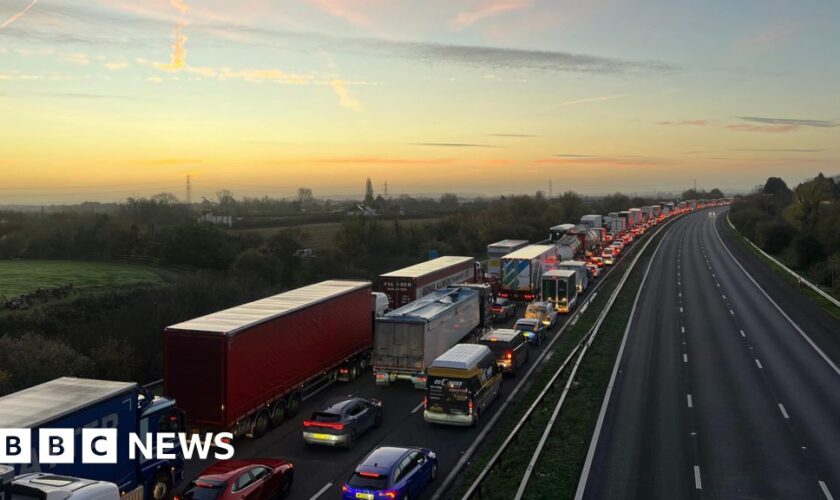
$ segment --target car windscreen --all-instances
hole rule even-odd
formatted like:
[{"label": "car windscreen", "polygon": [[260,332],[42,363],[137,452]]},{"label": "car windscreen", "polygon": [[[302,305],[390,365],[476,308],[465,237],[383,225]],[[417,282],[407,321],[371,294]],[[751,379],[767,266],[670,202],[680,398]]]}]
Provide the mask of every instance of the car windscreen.
[{"label": "car windscreen", "polygon": [[224,491],[226,483],[222,481],[204,480],[198,480],[191,483],[189,487],[181,496],[190,500],[215,500],[221,496]]},{"label": "car windscreen", "polygon": [[311,417],[310,421],[321,422],[337,422],[341,420],[341,416],[339,414],[323,412],[314,412]]},{"label": "car windscreen", "polygon": [[361,489],[384,490],[387,486],[387,477],[380,475],[376,477],[364,476],[354,472],[347,484],[352,488]]},{"label": "car windscreen", "polygon": [[532,323],[521,323],[517,322],[514,327],[515,330],[533,332],[535,331],[535,327],[536,325]]}]

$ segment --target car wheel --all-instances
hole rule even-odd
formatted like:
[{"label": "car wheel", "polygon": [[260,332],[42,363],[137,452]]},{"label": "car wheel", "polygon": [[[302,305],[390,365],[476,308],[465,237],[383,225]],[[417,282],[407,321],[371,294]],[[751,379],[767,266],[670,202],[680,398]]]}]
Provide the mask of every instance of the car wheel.
[{"label": "car wheel", "polygon": [[288,497],[289,493],[290,493],[293,481],[293,476],[289,476],[289,477],[285,479],[284,483],[280,491],[280,498],[284,498]]},{"label": "car wheel", "polygon": [[345,448],[349,450],[353,448],[355,444],[356,439],[356,435],[355,430],[348,435],[345,445]]},{"label": "car wheel", "polygon": [[159,471],[156,475],[153,481],[151,491],[151,498],[154,500],[167,500],[170,496],[172,488],[172,479],[170,474],[165,471]]}]

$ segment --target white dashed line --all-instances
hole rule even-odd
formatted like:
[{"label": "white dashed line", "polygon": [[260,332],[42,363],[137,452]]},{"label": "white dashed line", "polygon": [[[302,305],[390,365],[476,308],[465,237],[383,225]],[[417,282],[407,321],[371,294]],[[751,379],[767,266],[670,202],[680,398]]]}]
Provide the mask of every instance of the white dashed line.
[{"label": "white dashed line", "polygon": [[702,486],[700,468],[699,466],[695,465],[694,467],[694,471],[695,487],[697,490],[702,490]]},{"label": "white dashed line", "polygon": [[820,480],[818,483],[826,499],[827,500],[833,500],[833,497],[828,489],[828,488],[825,482]]},{"label": "white dashed line", "polygon": [[683,313],[684,311],[683,307],[680,307],[680,312]]},{"label": "white dashed line", "polygon": [[693,403],[692,396],[691,394],[687,394],[687,405],[689,408],[693,408]]},{"label": "white dashed line", "polygon": [[688,362],[687,356],[688,355],[684,353],[683,356],[683,362],[686,363]]},{"label": "white dashed line", "polygon": [[722,294],[722,297],[725,301],[726,299],[726,295],[724,294]]},{"label": "white dashed line", "polygon": [[420,410],[423,407],[424,403],[425,402],[421,402],[420,404],[411,411],[411,414],[413,414]]},{"label": "white dashed line", "polygon": [[715,286],[720,287],[720,284],[718,283],[715,284],[717,285]]},{"label": "white dashed line", "polygon": [[681,292],[678,292],[678,297],[681,298],[682,296]]},{"label": "white dashed line", "polygon": [[757,366],[759,369],[763,369],[763,367],[760,361],[761,360],[755,359],[755,362]]},{"label": "white dashed line", "polygon": [[314,500],[318,498],[328,490],[333,484],[334,483],[330,482],[325,485],[308,500]]},{"label": "white dashed line", "polygon": [[685,327],[683,326],[681,326],[681,333],[685,333]]},{"label": "white dashed line", "polygon": [[740,332],[741,336],[745,338],[746,336],[746,335],[743,329],[741,329]]},{"label": "white dashed line", "polygon": [[789,415],[786,410],[783,404],[779,402],[778,406],[784,418],[789,420],[790,419]]},{"label": "white dashed line", "polygon": [[733,317],[735,313],[734,312],[732,309],[729,309],[730,314],[731,314]]}]

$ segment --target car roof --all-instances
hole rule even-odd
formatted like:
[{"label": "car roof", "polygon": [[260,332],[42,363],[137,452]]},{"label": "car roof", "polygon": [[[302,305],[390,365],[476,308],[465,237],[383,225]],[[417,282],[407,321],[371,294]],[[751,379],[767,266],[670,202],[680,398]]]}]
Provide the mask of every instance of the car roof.
[{"label": "car roof", "polygon": [[352,404],[362,399],[355,396],[350,395],[348,396],[331,398],[320,408],[319,412],[326,413],[342,413]]},{"label": "car roof", "polygon": [[517,320],[515,324],[525,323],[526,324],[534,324],[541,323],[541,321],[537,319],[529,318],[521,318]]},{"label": "car roof", "polygon": [[233,459],[220,461],[212,465],[203,471],[198,477],[202,479],[215,480],[219,480],[223,481],[237,475],[241,470],[258,465],[262,465],[270,467],[278,467],[289,462],[281,459],[259,458],[260,459]]},{"label": "car roof", "polygon": [[366,456],[364,460],[356,467],[356,472],[371,472],[385,475],[389,473],[394,466],[396,466],[405,454],[412,450],[411,448],[395,447],[379,447]]},{"label": "car roof", "polygon": [[496,342],[509,342],[518,335],[522,335],[519,331],[511,329],[497,329],[489,332],[480,338],[481,341]]}]

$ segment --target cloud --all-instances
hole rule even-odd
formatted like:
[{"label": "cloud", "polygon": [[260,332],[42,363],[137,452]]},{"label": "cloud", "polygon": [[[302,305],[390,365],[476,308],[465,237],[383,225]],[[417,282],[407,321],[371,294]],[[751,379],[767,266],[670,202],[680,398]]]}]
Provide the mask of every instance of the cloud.
[{"label": "cloud", "polygon": [[170,63],[156,63],[155,66],[162,71],[176,72],[182,70],[186,63],[186,51],[185,46],[187,38],[182,31],[186,25],[185,21],[181,21],[174,26],[174,33],[173,50]]},{"label": "cloud", "polygon": [[457,30],[470,26],[480,20],[490,17],[496,16],[504,13],[523,9],[527,7],[532,3],[531,0],[492,0],[482,2],[481,6],[475,9],[458,13],[449,23],[450,27]]},{"label": "cloud", "polygon": [[780,24],[766,26],[759,31],[743,36],[735,41],[734,46],[736,51],[758,50],[763,51],[785,43],[802,30],[804,26],[801,22],[785,22]]},{"label": "cloud", "polygon": [[538,136],[530,134],[508,133],[496,133],[494,134],[485,134],[490,137],[515,138],[533,138]]},{"label": "cloud", "polygon": [[637,166],[656,165],[669,163],[659,158],[647,157],[635,155],[610,155],[606,156],[592,155],[558,154],[551,158],[546,158],[534,160],[533,163],[538,164],[546,164],[576,166],[600,165],[605,166]]},{"label": "cloud", "polygon": [[356,111],[363,111],[364,107],[357,99],[352,96],[346,87],[344,81],[335,79],[329,83],[339,98],[340,105],[346,108]]},{"label": "cloud", "polygon": [[310,2],[335,17],[343,19],[354,25],[361,26],[367,26],[370,24],[370,20],[364,15],[346,8],[346,5],[340,5],[343,3],[348,3],[340,0],[310,0]]},{"label": "cloud", "polygon": [[499,146],[487,144],[460,143],[436,143],[432,142],[430,143],[410,143],[410,145],[417,146],[440,147],[468,148],[498,148]]},{"label": "cloud", "polygon": [[681,121],[663,121],[657,122],[658,125],[667,126],[706,126],[710,123],[706,120],[683,120]]},{"label": "cloud", "polygon": [[147,77],[146,81],[153,83],[160,83],[164,80],[162,78],[155,76],[154,76]]},{"label": "cloud", "polygon": [[189,7],[181,0],[170,0],[170,5],[172,5],[175,9],[179,11],[181,15],[186,15],[189,11]]},{"label": "cloud", "polygon": [[133,162],[133,163],[149,165],[168,165],[191,164],[202,163],[204,159],[196,158],[161,158],[159,159],[154,159],[138,160]]},{"label": "cloud", "polygon": [[731,149],[728,151],[737,152],[773,152],[796,153],[815,153],[827,151],[826,149],[810,148],[742,148],[738,149]]},{"label": "cloud", "polygon": [[740,116],[736,118],[746,121],[764,124],[804,127],[831,128],[840,126],[839,122],[832,120],[802,119],[776,118],[747,116]]},{"label": "cloud", "polygon": [[763,125],[741,124],[733,124],[725,126],[725,128],[736,131],[770,133],[783,133],[798,130],[800,126],[794,125]]},{"label": "cloud", "polygon": [[9,18],[0,25],[0,30],[4,29],[13,23],[28,12],[39,0],[32,0],[32,2],[30,3],[23,9]]},{"label": "cloud", "polygon": [[[332,157],[330,158],[314,158],[302,160],[305,163],[328,164],[424,164],[445,164],[452,163],[454,160],[447,158],[433,158],[429,159],[421,158],[400,158],[378,157]],[[285,161],[282,163],[289,163],[289,161]]]},{"label": "cloud", "polygon": [[110,62],[103,64],[103,66],[111,71],[115,71],[123,69],[129,67],[129,64],[125,62]]},{"label": "cloud", "polygon": [[606,96],[586,98],[574,100],[567,101],[556,104],[555,107],[559,107],[580,104],[594,102],[600,102],[617,99],[624,98],[629,96],[632,94],[622,94],[618,95]]},{"label": "cloud", "polygon": [[88,55],[84,53],[77,52],[77,53],[68,54],[64,58],[65,60],[74,64],[81,65],[90,65],[90,59]]}]

